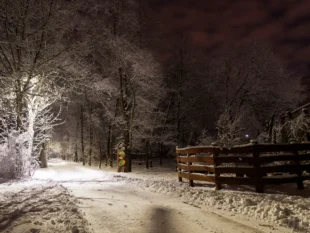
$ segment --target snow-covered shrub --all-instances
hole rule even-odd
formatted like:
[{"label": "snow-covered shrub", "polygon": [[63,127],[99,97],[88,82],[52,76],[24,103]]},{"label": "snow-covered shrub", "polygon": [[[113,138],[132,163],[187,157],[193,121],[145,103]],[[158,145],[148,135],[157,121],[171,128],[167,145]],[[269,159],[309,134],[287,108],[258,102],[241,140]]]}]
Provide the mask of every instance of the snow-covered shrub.
[{"label": "snow-covered shrub", "polygon": [[214,142],[214,139],[210,134],[207,129],[203,129],[200,136],[198,137],[197,142],[196,144],[199,145],[207,145],[205,146],[211,145],[212,142]]},{"label": "snow-covered shrub", "polygon": [[216,127],[218,131],[217,138],[220,145],[220,146],[231,147],[233,146],[241,143],[241,139],[240,135],[243,130],[242,124],[244,116],[243,114],[240,114],[234,117],[228,112],[230,111],[225,111],[225,112],[221,114],[217,122],[216,123]]},{"label": "snow-covered shrub", "polygon": [[310,133],[310,118],[308,114],[301,113],[297,118],[296,118],[288,122],[289,124],[289,136],[299,142],[307,141],[307,133]]},{"label": "snow-covered shrub", "polygon": [[257,138],[258,143],[264,143],[268,142],[268,136],[269,138],[268,132],[263,131],[263,132],[260,133]]},{"label": "snow-covered shrub", "polygon": [[297,142],[301,142],[308,141],[307,136],[308,133],[310,133],[310,118],[308,114],[302,113],[297,117],[291,120],[289,120],[283,123],[276,121],[273,127],[272,132],[272,143],[288,143],[293,140]]},{"label": "snow-covered shrub", "polygon": [[287,126],[288,125],[283,125],[278,121],[277,120],[274,124],[274,125],[271,132],[271,142],[274,143],[284,143],[284,141],[289,140],[284,136],[287,135],[283,132],[286,132]]}]

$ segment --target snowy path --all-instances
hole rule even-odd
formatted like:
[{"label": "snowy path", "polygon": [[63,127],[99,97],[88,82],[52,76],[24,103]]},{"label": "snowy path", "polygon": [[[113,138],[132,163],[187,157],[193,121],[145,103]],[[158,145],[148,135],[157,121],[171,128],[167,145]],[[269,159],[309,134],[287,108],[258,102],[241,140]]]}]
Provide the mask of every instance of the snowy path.
[{"label": "snowy path", "polygon": [[69,183],[65,184],[82,203],[81,206],[86,214],[86,217],[91,224],[95,232],[125,232],[140,233],[161,233],[176,232],[180,233],[193,232],[230,232],[232,233],[261,232],[254,229],[220,217],[207,211],[184,204],[174,199],[145,191],[138,191],[120,184],[110,181],[98,183]]},{"label": "snowy path", "polygon": [[125,183],[102,171],[94,170],[71,163],[60,162],[56,162],[46,170],[39,171],[34,177],[38,179],[51,179],[59,182],[70,190],[81,202],[80,207],[85,214],[86,219],[91,223],[91,227],[95,233],[107,233],[111,232],[116,233],[126,232],[139,233],[180,233],[191,232],[200,233],[204,232],[223,233],[228,232],[232,233],[277,232],[284,232],[269,226],[257,228],[258,224],[244,219],[243,224],[226,217],[221,216],[205,208],[204,209],[185,204],[178,199],[143,190],[130,186]]},{"label": "snowy path", "polygon": [[193,188],[188,186],[188,182],[178,183],[172,160],[167,160],[164,167],[154,167],[150,169],[145,169],[141,166],[136,166],[133,173],[116,173],[114,168],[102,170],[60,160],[52,160],[48,169],[41,169],[37,171],[33,179],[14,181],[5,181],[0,179],[0,233],[103,233],[108,232],[156,233],[179,233],[188,232],[201,233],[205,232],[222,233],[228,232],[237,233],[294,233],[310,233],[310,182],[305,183],[305,190],[296,190],[295,185],[271,186],[266,194],[258,194],[243,186],[234,187],[226,186],[222,191],[214,191],[214,184],[202,183]]}]

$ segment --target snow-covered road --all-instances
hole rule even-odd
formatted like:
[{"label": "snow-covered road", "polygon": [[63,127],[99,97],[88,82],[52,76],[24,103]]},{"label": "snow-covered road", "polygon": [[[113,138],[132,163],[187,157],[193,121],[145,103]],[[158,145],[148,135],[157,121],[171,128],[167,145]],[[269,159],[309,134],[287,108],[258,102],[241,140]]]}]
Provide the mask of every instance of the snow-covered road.
[{"label": "snow-covered road", "polygon": [[86,214],[86,217],[91,224],[95,232],[119,233],[123,232],[138,233],[171,233],[175,232],[182,233],[194,232],[198,233],[203,232],[232,232],[230,233],[262,232],[252,228],[218,216],[210,212],[182,203],[175,199],[163,196],[146,191],[136,190],[123,184],[107,181],[108,182],[84,183],[69,183],[65,184],[82,203],[81,206]]},{"label": "snow-covered road", "polygon": [[210,232],[217,233],[243,233],[266,232],[286,232],[281,229],[276,228],[271,225],[260,224],[252,220],[231,218],[222,216],[210,210],[206,207],[197,207],[182,203],[180,199],[158,194],[129,185],[109,173],[94,169],[87,168],[77,164],[54,160],[48,169],[38,171],[33,178],[42,180],[47,179],[59,182],[71,191],[73,195],[80,200],[79,206],[85,214],[86,219],[90,222],[91,226],[95,233],[103,233],[107,232],[120,233],[124,232],[141,233],[181,233],[185,232],[206,233]]}]

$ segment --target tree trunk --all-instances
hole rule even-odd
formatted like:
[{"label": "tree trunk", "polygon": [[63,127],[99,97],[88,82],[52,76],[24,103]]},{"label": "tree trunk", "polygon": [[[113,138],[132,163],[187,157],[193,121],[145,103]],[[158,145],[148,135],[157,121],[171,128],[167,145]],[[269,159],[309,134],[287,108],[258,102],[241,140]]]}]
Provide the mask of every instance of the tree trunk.
[{"label": "tree trunk", "polygon": [[110,150],[111,140],[111,130],[112,126],[110,122],[108,129],[107,141],[106,150],[106,165],[107,167],[110,162],[111,158]]},{"label": "tree trunk", "polygon": [[102,160],[103,159],[102,148],[100,138],[100,137],[99,133],[97,139],[99,151],[99,167],[101,170]]},{"label": "tree trunk", "polygon": [[102,151],[102,147],[100,137],[101,139],[100,131],[96,131],[93,127],[93,133],[96,139],[98,145],[99,153],[99,167],[101,170],[103,156]]},{"label": "tree trunk", "polygon": [[81,125],[81,148],[82,158],[83,166],[85,165],[85,161],[84,146],[84,116],[83,118],[84,110],[82,104],[81,107],[80,115]]},{"label": "tree trunk", "polygon": [[[181,132],[181,115],[182,97],[182,83],[184,70],[184,66],[183,62],[184,56],[183,45],[180,49],[179,54],[180,52],[180,67],[179,74],[177,77],[178,87],[177,106],[177,146],[183,146],[183,142]],[[181,35],[181,40],[183,43],[184,37],[183,32]]]},{"label": "tree trunk", "polygon": [[146,169],[149,169],[149,141],[147,141],[145,147],[146,145],[146,152],[145,161],[145,165]]},{"label": "tree trunk", "polygon": [[17,122],[17,126],[16,124],[17,130],[20,130],[22,125],[22,107],[23,97],[21,93],[17,93],[16,102],[16,106]]},{"label": "tree trunk", "polygon": [[119,98],[116,99],[115,108],[114,117],[113,122],[111,121],[108,128],[107,144],[106,155],[106,166],[110,165],[110,167],[113,167],[113,153],[112,149],[113,143],[113,137],[112,133],[113,131],[112,129],[113,125],[112,123],[115,122],[117,115],[118,111]]},{"label": "tree trunk", "polygon": [[42,143],[42,146],[40,154],[41,167],[43,168],[47,168],[48,166],[46,152],[46,143]]},{"label": "tree trunk", "polygon": [[[168,107],[165,118],[164,123],[162,127],[162,130],[160,135],[163,137],[164,137],[164,133],[165,133],[166,126],[170,112],[174,96],[174,93],[172,93],[169,101]],[[161,140],[160,145],[160,158],[159,165],[162,166],[163,162],[162,163],[163,153],[163,144]]]},{"label": "tree trunk", "polygon": [[[78,119],[76,122],[75,137],[75,150],[74,157],[73,161],[76,162],[78,162]],[[78,112],[77,110],[77,114],[78,116]]]},{"label": "tree trunk", "polygon": [[272,133],[274,125],[274,117],[275,117],[273,114],[269,122],[268,127],[268,143],[272,143]]},{"label": "tree trunk", "polygon": [[176,126],[177,132],[177,146],[183,147],[182,137],[181,132],[181,126],[180,111],[180,101],[178,98],[177,111],[177,128]]},{"label": "tree trunk", "polygon": [[75,153],[74,158],[74,162],[78,162],[78,146],[76,141],[75,148]]},{"label": "tree trunk", "polygon": [[89,116],[90,120],[89,125],[89,158],[88,165],[91,166],[92,162],[92,153],[93,137],[93,130],[92,115],[92,105],[93,104],[89,103]]},{"label": "tree trunk", "polygon": [[131,153],[129,145],[130,141],[130,133],[128,129],[127,128],[124,132],[124,139],[125,155],[125,162],[126,160],[125,167],[125,172],[130,172],[132,171],[131,166]]},{"label": "tree trunk", "polygon": [[113,154],[112,147],[113,143],[112,130],[112,123],[110,123],[108,128],[108,132],[106,146],[106,164],[104,165],[108,166],[113,167]]},{"label": "tree trunk", "polygon": [[113,140],[114,142],[113,137],[112,131],[111,129],[109,144],[109,159],[110,167],[113,167],[113,161],[114,159],[113,154],[113,150],[112,145],[113,147]]},{"label": "tree trunk", "polygon": [[162,152],[163,147],[162,149],[163,146],[161,142],[160,145],[160,149],[159,154],[160,152],[159,157],[160,155],[159,160],[159,166],[162,166],[163,150]]},{"label": "tree trunk", "polygon": [[[124,142],[125,152],[125,172],[131,172],[131,159],[130,146],[130,142],[131,116],[129,108],[130,108],[128,101],[128,84],[127,86],[128,81],[125,75],[123,77],[123,72],[121,66],[119,69],[119,75],[120,87],[119,91],[120,91],[119,96],[120,106],[122,111],[123,119],[125,123],[123,131]],[[123,81],[125,81],[125,85],[124,83]],[[125,94],[124,92],[125,89]]]}]

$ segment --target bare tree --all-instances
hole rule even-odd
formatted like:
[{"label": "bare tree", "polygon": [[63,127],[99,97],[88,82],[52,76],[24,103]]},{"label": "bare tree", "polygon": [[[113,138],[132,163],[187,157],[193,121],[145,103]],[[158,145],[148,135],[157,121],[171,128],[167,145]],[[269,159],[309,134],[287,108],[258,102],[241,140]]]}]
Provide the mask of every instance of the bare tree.
[{"label": "bare tree", "polygon": [[272,52],[269,46],[261,42],[254,41],[250,44],[228,50],[227,54],[220,59],[215,69],[216,87],[217,92],[213,93],[217,96],[219,115],[225,111],[232,119],[237,119],[243,115],[245,110],[247,115],[242,117],[246,119],[244,122],[252,122],[246,127],[252,138],[257,136],[259,131],[261,131],[262,123],[272,115],[280,112],[296,103],[298,98],[297,89],[298,91],[298,80],[293,80],[282,63]]}]

